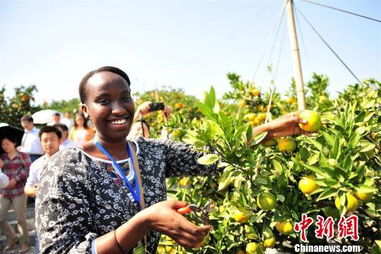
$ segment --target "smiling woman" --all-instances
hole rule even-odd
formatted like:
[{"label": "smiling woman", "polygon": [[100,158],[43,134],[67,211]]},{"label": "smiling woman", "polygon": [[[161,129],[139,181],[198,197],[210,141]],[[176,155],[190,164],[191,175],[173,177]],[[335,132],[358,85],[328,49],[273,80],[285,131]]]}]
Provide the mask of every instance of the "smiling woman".
[{"label": "smiling woman", "polygon": [[[168,141],[139,138],[132,141],[126,139],[132,124],[135,109],[131,94],[129,77],[122,71],[114,67],[103,67],[87,74],[81,81],[79,90],[83,111],[92,121],[96,130],[95,138],[79,147],[69,148],[60,152],[51,158],[43,173],[36,203],[37,215],[37,228],[42,253],[126,253],[132,251],[136,253],[155,253],[161,233],[166,234],[182,246],[193,248],[197,248],[211,229],[209,225],[197,226],[178,213],[178,209],[188,205],[183,201],[166,201],[166,177],[190,175],[208,175],[217,173],[217,163],[212,165],[200,165],[197,161],[203,154],[194,150],[192,145]],[[272,135],[289,135],[302,133],[298,126],[299,118],[293,114],[255,128],[254,133],[267,132]]]}]

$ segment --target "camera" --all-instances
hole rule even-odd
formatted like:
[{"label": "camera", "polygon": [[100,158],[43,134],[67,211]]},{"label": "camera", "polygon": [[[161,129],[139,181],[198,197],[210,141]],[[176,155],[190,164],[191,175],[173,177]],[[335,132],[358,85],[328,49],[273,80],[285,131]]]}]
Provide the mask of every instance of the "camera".
[{"label": "camera", "polygon": [[149,108],[149,112],[157,111],[160,110],[164,110],[164,103],[162,102],[157,102],[155,103],[151,103]]}]

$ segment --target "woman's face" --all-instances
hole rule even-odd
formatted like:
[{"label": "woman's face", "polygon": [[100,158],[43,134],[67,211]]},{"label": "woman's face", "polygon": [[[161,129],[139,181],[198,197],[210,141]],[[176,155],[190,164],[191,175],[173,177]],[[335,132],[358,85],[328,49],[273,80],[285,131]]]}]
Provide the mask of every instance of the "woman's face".
[{"label": "woman's face", "polygon": [[76,116],[75,120],[76,124],[80,127],[83,127],[84,125],[84,123],[85,119],[81,116]]},{"label": "woman's face", "polygon": [[86,89],[87,99],[83,108],[84,112],[89,113],[90,118],[96,129],[97,136],[103,141],[114,142],[119,142],[125,139],[130,130],[135,110],[134,104],[131,96],[131,92],[126,81],[121,77],[113,72],[104,72],[96,73],[87,81]]},{"label": "woman's face", "polygon": [[16,144],[9,140],[10,139],[4,138],[2,141],[1,146],[2,144],[2,148],[7,154],[12,152],[16,151]]}]

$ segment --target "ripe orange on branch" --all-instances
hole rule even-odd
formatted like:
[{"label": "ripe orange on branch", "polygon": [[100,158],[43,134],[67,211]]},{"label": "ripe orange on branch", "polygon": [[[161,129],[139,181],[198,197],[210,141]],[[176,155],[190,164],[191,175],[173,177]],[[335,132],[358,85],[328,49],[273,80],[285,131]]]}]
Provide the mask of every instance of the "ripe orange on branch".
[{"label": "ripe orange on branch", "polygon": [[265,239],[263,243],[264,246],[268,248],[273,248],[275,246],[276,240],[274,237],[270,237],[272,238]]},{"label": "ripe orange on branch", "polygon": [[257,253],[257,252],[259,248],[259,247],[258,243],[252,242],[251,242],[247,244],[246,247],[246,253],[250,254],[254,254]]},{"label": "ripe orange on branch", "polygon": [[319,113],[309,110],[303,110],[299,115],[300,118],[306,121],[306,123],[299,123],[300,128],[305,131],[309,132],[313,132],[319,129],[321,125],[321,119]]},{"label": "ripe orange on branch", "polygon": [[367,193],[359,191],[358,191],[354,193],[356,197],[360,200],[364,202],[368,201],[373,197],[373,193]]},{"label": "ripe orange on branch", "polygon": [[275,225],[276,228],[280,233],[285,234],[287,235],[292,233],[293,231],[293,224],[289,221],[279,221],[281,222],[277,222]]},{"label": "ripe orange on branch", "polygon": [[[359,202],[357,198],[353,195],[350,193],[346,193],[347,204],[346,207],[348,212],[352,212],[356,210],[357,210],[358,206],[359,206]],[[335,200],[335,206],[338,208],[336,209],[340,209],[341,205],[341,201],[339,196],[337,196]]]},{"label": "ripe orange on branch", "polygon": [[296,149],[296,145],[295,141],[289,138],[282,138],[278,143],[278,148],[280,151],[287,152],[291,152],[295,150]]},{"label": "ripe orange on branch", "polygon": [[245,210],[239,210],[237,209],[232,216],[234,220],[240,223],[245,223],[249,220],[252,215],[253,214],[249,211]]},{"label": "ripe orange on branch", "polygon": [[313,180],[317,179],[313,176],[311,175],[307,176],[304,176],[299,182],[298,186],[301,191],[305,194],[310,194],[312,193],[319,188],[319,185]]}]

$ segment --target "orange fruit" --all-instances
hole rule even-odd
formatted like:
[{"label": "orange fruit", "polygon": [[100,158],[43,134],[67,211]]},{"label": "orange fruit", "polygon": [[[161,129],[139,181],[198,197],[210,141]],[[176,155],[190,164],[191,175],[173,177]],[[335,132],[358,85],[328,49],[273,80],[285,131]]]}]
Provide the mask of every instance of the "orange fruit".
[{"label": "orange fruit", "polygon": [[[354,211],[358,208],[359,204],[359,202],[357,198],[350,193],[346,193],[347,205],[346,207],[348,212],[352,212]],[[337,209],[340,209],[341,205],[341,201],[339,197],[340,196],[336,196],[335,203],[335,207],[336,205]]]},{"label": "orange fruit", "polygon": [[238,105],[240,108],[247,106],[246,105],[246,104],[245,100],[241,99],[243,100],[239,100]]},{"label": "orange fruit", "polygon": [[273,248],[275,246],[276,240],[274,237],[270,237],[272,238],[265,239],[263,243],[264,246],[268,248]]},{"label": "orange fruit", "polygon": [[287,102],[285,103],[291,104],[295,102],[296,101],[295,98],[291,97],[288,97],[285,101]]},{"label": "orange fruit", "polygon": [[247,254],[253,254],[257,253],[258,249],[259,251],[259,247],[258,243],[254,242],[251,242],[246,245],[246,249],[245,249]]},{"label": "orange fruit", "polygon": [[364,202],[368,201],[373,197],[373,193],[367,193],[359,191],[358,191],[354,193],[356,197],[360,200]]},{"label": "orange fruit", "polygon": [[256,114],[254,113],[249,113],[245,115],[244,118],[250,121],[252,121],[256,119]]},{"label": "orange fruit", "polygon": [[281,151],[287,152],[291,152],[295,150],[296,148],[296,144],[294,140],[289,138],[282,138],[278,143],[278,149]]},{"label": "orange fruit", "polygon": [[321,125],[321,120],[320,116],[317,112],[309,110],[303,110],[299,115],[300,118],[308,122],[304,124],[303,123],[299,123],[300,128],[305,131],[309,132],[313,132],[319,129]]},{"label": "orange fruit", "polygon": [[186,105],[182,103],[177,103],[173,106],[175,106],[175,108],[180,109],[184,107]]},{"label": "orange fruit", "polygon": [[276,139],[269,139],[265,140],[265,141],[261,143],[264,147],[270,147],[276,145],[278,143]]},{"label": "orange fruit", "polygon": [[287,234],[287,235],[292,233],[293,231],[293,225],[290,221],[286,220],[288,221],[281,221],[276,223],[275,226],[276,228],[280,233]]},{"label": "orange fruit", "polygon": [[249,211],[245,210],[244,209],[240,210],[237,209],[233,215],[232,216],[234,220],[240,223],[245,223],[249,220],[252,215],[253,214]]},{"label": "orange fruit", "polygon": [[259,207],[263,210],[271,210],[276,206],[276,202],[277,200],[275,196],[272,193],[266,192],[258,195],[257,202],[258,207]]},{"label": "orange fruit", "polygon": [[260,95],[260,91],[258,90],[255,90],[251,91],[251,94],[254,96],[259,96]]},{"label": "orange fruit", "polygon": [[314,179],[315,180],[316,179],[314,176],[310,175],[309,176],[305,176],[301,178],[298,185],[299,189],[305,194],[310,194],[319,188],[319,185],[315,183]]}]

